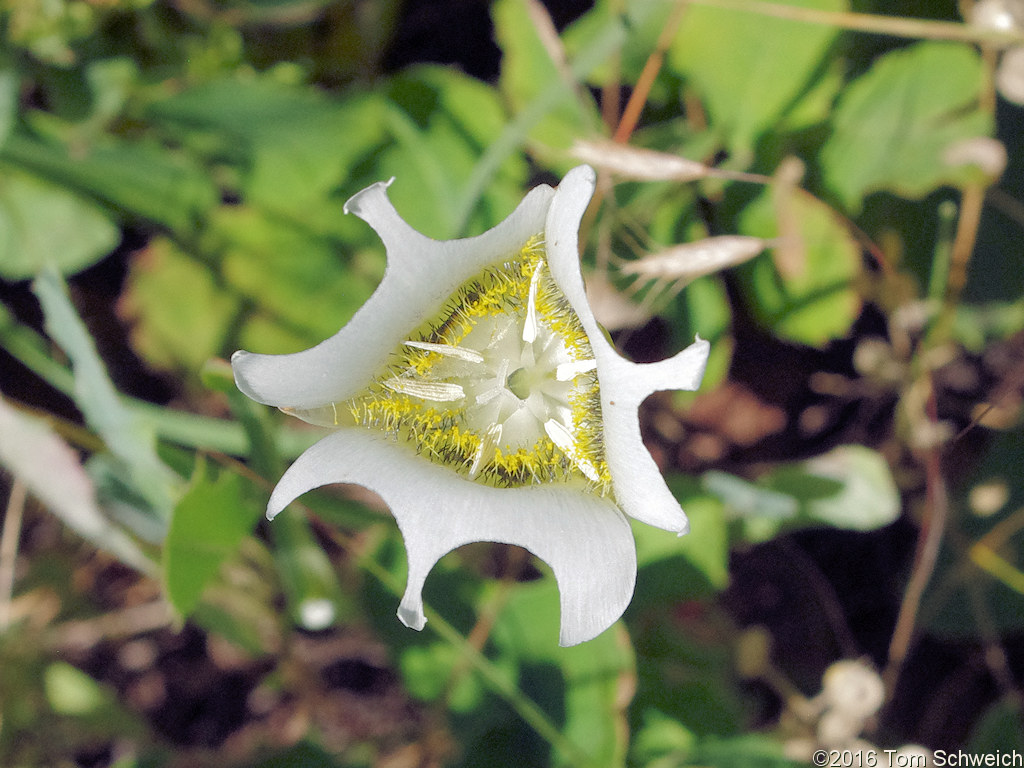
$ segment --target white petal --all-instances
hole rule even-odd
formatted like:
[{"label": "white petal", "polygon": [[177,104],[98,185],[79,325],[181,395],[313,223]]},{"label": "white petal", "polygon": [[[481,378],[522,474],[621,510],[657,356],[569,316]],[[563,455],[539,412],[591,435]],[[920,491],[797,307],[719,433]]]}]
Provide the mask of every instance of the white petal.
[{"label": "white petal", "polygon": [[496,541],[525,547],[550,565],[558,583],[561,603],[560,645],[573,645],[595,637],[618,619],[631,598],[636,578],[636,559],[632,533],[624,515],[610,502],[566,486],[551,485],[499,490],[460,478],[451,470],[431,464],[384,437],[361,429],[340,429],[310,448],[291,466],[273,492],[267,512],[271,518],[301,493],[329,483],[347,482],[360,484],[378,493],[390,507],[404,536],[409,562],[408,584],[398,612],[401,621],[416,630],[425,626],[421,592],[426,576],[440,557],[463,544],[476,541]]},{"label": "white petal", "polygon": [[708,342],[699,340],[671,359],[654,364],[638,365],[625,360],[614,349],[599,328],[587,302],[579,264],[578,226],[593,194],[595,178],[592,168],[581,166],[570,171],[558,187],[550,208],[545,232],[549,265],[552,276],[570,302],[587,334],[595,356],[601,391],[605,454],[616,498],[625,513],[643,522],[681,534],[688,530],[688,521],[677,501],[668,489],[641,438],[637,408],[644,398],[654,391],[670,389],[696,390],[703,375],[709,349]]},{"label": "white petal", "polygon": [[313,409],[349,399],[361,391],[385,365],[391,352],[407,339],[409,332],[438,311],[459,285],[489,266],[518,251],[529,238],[544,231],[545,215],[554,192],[549,186],[539,186],[530,192],[511,215],[499,225],[478,237],[449,241],[435,241],[416,232],[403,221],[386,196],[387,184],[378,183],[355,195],[346,205],[346,209],[361,217],[375,229],[387,247],[387,269],[377,290],[336,335],[305,351],[287,355],[262,355],[239,351],[231,358],[237,386],[244,394],[261,403],[298,409]]}]

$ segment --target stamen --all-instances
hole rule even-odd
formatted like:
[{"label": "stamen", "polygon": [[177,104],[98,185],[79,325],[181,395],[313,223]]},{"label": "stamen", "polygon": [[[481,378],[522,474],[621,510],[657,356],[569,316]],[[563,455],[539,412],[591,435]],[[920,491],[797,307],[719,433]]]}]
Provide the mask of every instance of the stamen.
[{"label": "stamen", "polygon": [[556,380],[563,382],[572,380],[578,375],[591,371],[596,369],[596,360],[591,359],[587,360],[577,360],[572,362],[559,364],[556,368]]},{"label": "stamen", "polygon": [[469,472],[470,479],[474,479],[477,475],[481,466],[486,460],[488,463],[494,454],[502,433],[503,428],[501,423],[495,423],[490,426],[482,437],[480,444]]},{"label": "stamen", "polygon": [[540,260],[535,267],[531,278],[528,296],[527,311],[523,327],[522,338],[524,342],[531,343],[536,339],[538,331],[537,310],[537,293],[541,272],[544,266],[544,261]]},{"label": "stamen", "polygon": [[457,346],[437,343],[408,340],[403,343],[407,346],[428,351],[474,363],[482,363],[485,359],[481,354],[473,350]]},{"label": "stamen", "polygon": [[577,315],[552,279],[539,237],[530,239],[520,252],[463,282],[430,320],[409,331],[369,389],[346,403],[296,414],[329,427],[350,421],[408,443],[436,463],[446,465],[468,480],[500,488],[568,481],[584,481],[604,497],[612,493],[610,476],[604,457],[600,427],[600,398],[593,352]]},{"label": "stamen", "polygon": [[426,400],[442,402],[452,402],[462,399],[465,395],[463,387],[457,383],[439,382],[428,382],[404,379],[394,377],[381,382],[385,387],[393,391]]},{"label": "stamen", "polygon": [[587,478],[594,482],[600,482],[600,476],[599,472],[592,462],[578,455],[575,439],[565,426],[554,419],[549,419],[544,424],[545,432],[552,441],[568,457]]}]

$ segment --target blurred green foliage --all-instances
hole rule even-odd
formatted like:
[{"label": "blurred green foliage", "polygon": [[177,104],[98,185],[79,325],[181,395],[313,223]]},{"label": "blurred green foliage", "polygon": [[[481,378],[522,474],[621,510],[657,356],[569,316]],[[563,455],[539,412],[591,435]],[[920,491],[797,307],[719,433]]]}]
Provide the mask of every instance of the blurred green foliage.
[{"label": "blurred green foliage", "polygon": [[[729,582],[729,554],[802,528],[874,530],[894,522],[950,428],[934,409],[936,364],[1001,349],[1024,328],[1019,282],[1021,192],[979,161],[951,162],[962,142],[999,135],[1013,169],[1024,159],[1019,110],[997,100],[991,89],[995,49],[947,40],[879,42],[846,29],[846,0],[793,0],[785,6],[837,15],[790,20],[733,4],[602,0],[558,33],[537,2],[495,0],[490,7],[502,68],[494,83],[430,62],[388,73],[381,62],[402,7],[394,0],[9,0],[0,6],[0,277],[13,289],[32,278],[45,328],[13,307],[0,318],[0,342],[8,354],[74,403],[84,427],[50,413],[51,428],[6,411],[0,454],[8,471],[92,543],[151,575],[159,560],[166,598],[176,613],[257,658],[273,657],[294,627],[359,626],[385,642],[408,695],[445,725],[457,744],[443,753],[452,765],[562,765],[711,766],[790,765],[783,719],[755,723],[738,664],[740,633],[716,599]],[[216,363],[240,347],[278,354],[312,346],[341,328],[371,293],[385,269],[382,247],[368,227],[342,211],[347,196],[392,176],[391,199],[410,224],[436,239],[478,234],[502,220],[536,179],[552,180],[575,164],[573,144],[611,136],[630,97],[640,100],[630,144],[725,170],[694,183],[602,177],[601,203],[584,223],[584,267],[645,318],[659,317],[670,330],[665,355],[700,335],[714,343],[706,390],[726,380],[740,323],[788,346],[829,350],[852,334],[866,304],[886,319],[885,351],[851,373],[850,391],[880,393],[898,404],[891,435],[761,467],[713,469],[696,479],[675,473],[668,480],[692,520],[686,539],[635,525],[640,570],[636,596],[622,623],[582,647],[558,649],[558,589],[547,571],[525,581],[523,561],[493,579],[473,547],[448,555],[428,581],[429,629],[413,634],[393,618],[406,563],[391,519],[356,501],[324,492],[308,498],[312,523],[295,511],[266,528],[257,525],[269,486],[288,459],[317,437],[240,398]],[[993,396],[989,440],[976,467],[950,489],[946,538],[921,620],[929,632],[993,644],[1022,628],[1024,582],[1018,535],[1024,497],[1019,414]],[[147,726],[86,673],[40,654],[42,626],[0,624],[0,764],[70,765],[64,754],[92,734],[135,741],[119,767],[176,766],[171,750],[149,744]],[[119,393],[65,282],[107,259],[125,267],[116,302],[135,356],[174,383],[174,407],[143,402]],[[725,232],[765,237],[771,250],[727,274],[702,277],[679,294],[670,277],[655,285],[633,282],[616,267],[675,244]],[[384,748],[331,750],[310,727],[297,747],[253,750],[238,765],[383,765]],[[86,488],[87,512],[10,458],[20,445],[37,464],[60,450]],[[1019,712],[1010,695],[975,724],[974,749],[1020,748]],[[974,220],[943,230],[937,207],[988,190],[1002,203],[1003,219],[984,218],[970,270]],[[24,584],[60,580],[42,556],[29,564]],[[21,737],[43,731],[60,737],[26,746]],[[79,618],[86,608],[62,605],[59,620]],[[1021,378],[1010,365],[1006,386],[1010,401]]]}]

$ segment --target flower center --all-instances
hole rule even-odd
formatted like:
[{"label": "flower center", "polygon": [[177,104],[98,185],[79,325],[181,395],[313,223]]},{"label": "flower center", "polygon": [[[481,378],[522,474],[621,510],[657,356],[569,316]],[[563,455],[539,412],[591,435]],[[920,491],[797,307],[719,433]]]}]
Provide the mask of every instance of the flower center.
[{"label": "flower center", "polygon": [[542,237],[536,235],[516,254],[460,285],[435,318],[413,331],[364,393],[346,402],[328,406],[334,412],[347,411],[358,425],[381,430],[409,444],[422,456],[450,467],[471,480],[498,487],[513,487],[536,483],[582,481],[602,495],[610,494],[611,483],[603,452],[599,390],[592,350],[581,323],[548,271]]}]

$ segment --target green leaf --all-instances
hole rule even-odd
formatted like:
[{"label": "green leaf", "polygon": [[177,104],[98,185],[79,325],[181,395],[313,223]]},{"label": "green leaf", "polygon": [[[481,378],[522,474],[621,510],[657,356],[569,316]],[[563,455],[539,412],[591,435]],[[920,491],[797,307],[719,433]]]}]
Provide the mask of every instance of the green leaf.
[{"label": "green leaf", "polygon": [[[816,74],[838,33],[836,28],[824,25],[813,25],[731,9],[696,6],[688,9],[669,53],[668,66],[694,82],[704,99],[714,128],[721,134],[732,151],[742,156],[751,154],[759,136],[778,122],[814,83]],[[833,11],[847,10],[847,0],[786,0],[786,5]]]},{"label": "green leaf", "polygon": [[757,734],[749,734],[730,738],[709,738],[700,742],[690,758],[682,765],[705,766],[712,768],[800,768],[806,764],[785,757],[782,742],[765,735]]},{"label": "green leaf", "polygon": [[113,695],[103,688],[88,674],[65,662],[55,662],[46,667],[44,674],[44,686],[47,698],[52,709],[59,714],[71,716],[84,716],[95,715],[101,710],[109,708],[113,705]]},{"label": "green leaf", "polygon": [[27,279],[49,265],[65,274],[72,274],[92,264],[111,252],[120,240],[120,232],[100,208],[65,189],[13,168],[0,165],[0,276],[10,280]]},{"label": "green leaf", "polygon": [[150,105],[148,116],[195,146],[238,162],[244,171],[243,191],[248,202],[308,215],[308,206],[326,197],[328,193],[352,176],[352,168],[383,143],[383,100],[375,94],[350,96],[342,100],[330,100],[313,89],[285,85],[266,78],[256,79],[225,78],[210,82]]},{"label": "green leaf", "polygon": [[632,526],[636,542],[639,571],[635,596],[627,615],[651,607],[662,606],[677,601],[710,595],[725,587],[728,580],[728,538],[725,518],[720,501],[699,487],[697,483],[688,477],[679,475],[668,478],[669,487],[682,506],[690,522],[690,532],[682,536],[633,521]]},{"label": "green leaf", "polygon": [[[563,649],[557,645],[559,622],[559,597],[556,581],[549,576],[544,579],[516,586],[495,626],[492,639],[499,653],[514,658],[523,670],[520,680],[521,689],[551,715],[562,711],[564,719],[563,734],[597,765],[608,766],[622,765],[628,745],[625,717],[628,700],[623,698],[622,691],[631,687],[635,678],[635,660],[628,636],[618,624],[587,643]],[[528,674],[531,669],[545,670],[539,679]]]},{"label": "green leaf", "polygon": [[33,283],[33,289],[42,305],[47,332],[70,358],[75,378],[74,399],[89,425],[97,431],[112,454],[130,470],[128,474],[138,492],[150,505],[161,521],[168,520],[181,480],[156,455],[154,435],[125,404],[111,381],[89,333],[71,302],[62,278],[54,272],[46,270]]},{"label": "green leaf", "polygon": [[825,525],[843,529],[862,531],[873,530],[894,522],[900,513],[900,496],[887,464],[880,454],[864,446],[844,445],[806,461],[780,466],[753,483],[720,471],[705,472],[703,482],[708,491],[721,498],[731,516],[742,521],[746,540],[766,541],[785,530]]},{"label": "green leaf", "polygon": [[146,573],[152,572],[152,563],[133,539],[109,520],[98,507],[94,483],[83,468],[76,452],[44,422],[21,413],[0,398],[0,464],[17,479],[62,522],[94,545],[106,550],[124,562]]},{"label": "green leaf", "polygon": [[464,234],[459,228],[468,224],[474,231],[486,230],[508,215],[520,200],[528,169],[521,155],[513,152],[502,159],[468,223],[461,220],[460,197],[483,154],[506,125],[509,118],[498,94],[493,88],[450,68],[420,66],[407,71],[393,79],[388,86],[387,126],[395,144],[379,155],[376,167],[383,178],[393,175],[397,180],[389,190],[389,195],[408,222],[416,229],[436,238],[451,238]]},{"label": "green leaf", "polygon": [[241,479],[236,475],[224,471],[215,479],[210,478],[203,463],[200,463],[191,486],[175,506],[166,538],[163,556],[163,575],[167,596],[178,615],[188,617],[197,605],[205,587],[216,574],[224,560],[235,553],[241,540],[252,531],[260,515],[259,507],[244,497]]},{"label": "green leaf", "polygon": [[8,68],[0,68],[0,147],[2,147],[14,125],[17,117],[18,102],[19,79],[15,70]]},{"label": "green leaf", "polygon": [[[257,208],[242,205],[218,209],[211,221],[211,230],[224,254],[222,272],[229,284],[242,296],[251,299],[261,314],[242,329],[239,342],[267,353],[293,351],[318,342],[337,332],[367,299],[379,280],[383,264],[383,249],[378,245],[375,251],[361,252],[342,259],[331,242],[293,224],[265,214]],[[375,238],[372,232],[353,217],[346,217],[364,230],[363,238]],[[273,343],[277,338],[293,345],[290,349]],[[278,326],[268,338],[266,325]],[[339,204],[337,214],[343,216]]]},{"label": "green leaf", "polygon": [[128,219],[146,219],[185,235],[193,236],[195,223],[218,201],[219,193],[205,172],[183,156],[149,141],[123,142],[106,137],[86,146],[72,146],[52,140],[45,140],[14,132],[0,149],[0,161],[30,170],[56,184],[89,196],[113,209]]},{"label": "green leaf", "polygon": [[[762,255],[737,270],[757,318],[781,337],[800,343],[819,346],[846,334],[859,313],[862,302],[854,283],[861,270],[861,250],[848,230],[829,207],[809,195],[797,194],[788,199],[789,213],[796,223],[805,260],[797,273],[785,276],[779,275],[772,260]],[[738,221],[741,233],[769,239],[781,235],[770,190],[765,192],[743,210]]]},{"label": "green leaf", "polygon": [[240,300],[224,289],[208,266],[183,252],[170,239],[156,237],[130,261],[128,278],[119,308],[132,325],[131,337],[134,348],[152,365],[159,368],[197,371],[211,357],[230,353],[224,347],[230,323],[240,308]]},{"label": "green leaf", "polygon": [[769,488],[788,494],[799,502],[801,515],[809,520],[848,530],[868,531],[889,525],[899,516],[901,505],[899,492],[885,458],[876,451],[861,445],[844,445],[795,465],[783,466],[771,473],[768,479]]},{"label": "green leaf", "polygon": [[909,198],[920,198],[943,184],[963,184],[977,172],[969,167],[951,167],[942,160],[945,152],[959,141],[992,134],[992,119],[978,106],[985,77],[980,55],[970,46],[945,42],[923,42],[886,54],[875,61],[872,68],[845,89],[835,109],[833,133],[824,146],[820,157],[826,183],[853,214],[860,211],[864,197],[874,191],[888,190]]},{"label": "green leaf", "polygon": [[552,88],[559,97],[529,131],[529,138],[551,148],[568,149],[574,138],[587,134],[600,123],[596,111],[589,102],[581,102],[578,96],[579,83],[566,83],[553,62],[531,19],[526,3],[516,0],[498,0],[491,6],[497,41],[503,52],[500,80],[501,90],[516,111],[523,111]]}]

